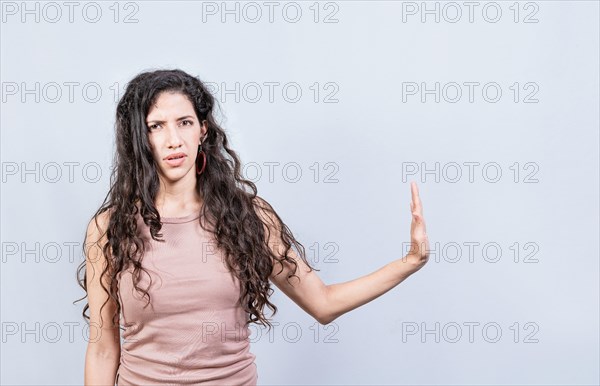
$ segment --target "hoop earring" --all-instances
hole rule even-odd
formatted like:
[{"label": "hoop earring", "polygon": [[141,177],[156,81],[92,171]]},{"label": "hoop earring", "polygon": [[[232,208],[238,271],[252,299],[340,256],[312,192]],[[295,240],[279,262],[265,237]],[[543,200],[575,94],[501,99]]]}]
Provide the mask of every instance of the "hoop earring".
[{"label": "hoop earring", "polygon": [[[196,171],[198,175],[202,174],[205,169],[207,160],[206,157],[206,155],[202,149],[202,145],[200,142],[198,149],[198,155],[196,163]],[[202,165],[199,169],[198,161],[201,155],[202,157]]]}]

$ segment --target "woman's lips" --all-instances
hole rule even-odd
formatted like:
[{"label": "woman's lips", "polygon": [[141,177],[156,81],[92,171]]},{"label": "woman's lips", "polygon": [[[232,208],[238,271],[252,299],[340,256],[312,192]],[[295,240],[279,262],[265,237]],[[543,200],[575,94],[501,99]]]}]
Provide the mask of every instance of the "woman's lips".
[{"label": "woman's lips", "polygon": [[165,160],[167,164],[173,167],[176,167],[181,165],[184,163],[186,156],[184,156],[180,158],[167,159]]}]

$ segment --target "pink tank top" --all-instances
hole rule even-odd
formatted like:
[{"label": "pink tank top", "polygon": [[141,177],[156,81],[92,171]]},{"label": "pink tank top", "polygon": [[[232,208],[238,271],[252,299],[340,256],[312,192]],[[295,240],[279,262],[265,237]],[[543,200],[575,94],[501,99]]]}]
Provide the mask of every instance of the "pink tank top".
[{"label": "pink tank top", "polygon": [[[254,354],[250,352],[249,329],[245,324],[248,315],[237,303],[240,292],[239,281],[231,275],[224,261],[224,253],[216,248],[214,236],[200,227],[198,212],[182,217],[161,218],[164,243],[153,240],[150,236],[149,228],[138,213],[138,229],[146,245],[146,252],[141,263],[153,280],[148,291],[151,297],[149,305],[144,309],[147,299],[133,289],[132,266],[119,274],[119,297],[122,307],[121,324],[125,329],[122,333],[121,355],[117,378],[117,385],[256,385],[258,377]],[[139,287],[145,290],[150,282],[147,274],[141,272]]]}]

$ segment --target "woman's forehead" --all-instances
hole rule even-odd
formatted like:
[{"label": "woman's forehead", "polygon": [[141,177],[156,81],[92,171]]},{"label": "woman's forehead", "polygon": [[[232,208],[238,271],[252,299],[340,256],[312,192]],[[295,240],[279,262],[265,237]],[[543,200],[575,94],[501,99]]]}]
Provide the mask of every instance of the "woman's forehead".
[{"label": "woman's forehead", "polygon": [[164,92],[159,95],[154,103],[150,107],[148,115],[148,119],[157,119],[174,118],[176,119],[188,115],[195,116],[194,107],[188,98],[184,95],[180,93],[164,93]]}]

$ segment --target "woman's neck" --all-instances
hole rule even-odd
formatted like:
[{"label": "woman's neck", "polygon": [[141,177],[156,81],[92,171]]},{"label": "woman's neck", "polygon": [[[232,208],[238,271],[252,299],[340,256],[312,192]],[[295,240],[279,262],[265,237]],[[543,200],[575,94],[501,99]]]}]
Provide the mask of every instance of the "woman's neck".
[{"label": "woman's neck", "polygon": [[[198,212],[202,209],[203,201],[199,194],[195,195],[185,196],[171,196],[173,195],[160,196],[155,199],[155,206],[161,217],[182,217],[194,212]],[[136,206],[141,207],[141,200],[136,200]]]}]

